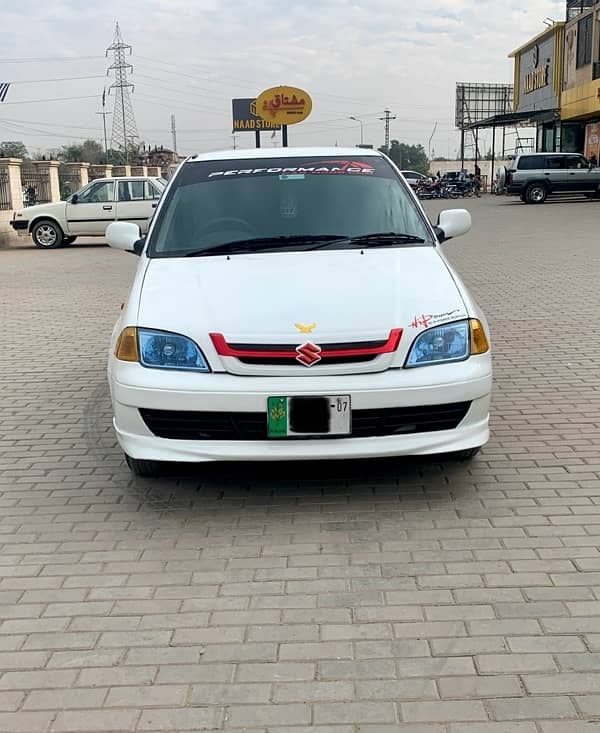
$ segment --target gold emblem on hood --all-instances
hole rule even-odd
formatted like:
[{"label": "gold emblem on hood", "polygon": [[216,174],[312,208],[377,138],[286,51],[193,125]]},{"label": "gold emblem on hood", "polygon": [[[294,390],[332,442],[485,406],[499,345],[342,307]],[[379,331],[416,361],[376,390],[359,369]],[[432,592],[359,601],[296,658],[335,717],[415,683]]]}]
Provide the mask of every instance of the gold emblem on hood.
[{"label": "gold emblem on hood", "polygon": [[313,323],[305,325],[301,323],[294,323],[295,328],[302,333],[312,333],[317,326],[317,322],[313,322]]}]

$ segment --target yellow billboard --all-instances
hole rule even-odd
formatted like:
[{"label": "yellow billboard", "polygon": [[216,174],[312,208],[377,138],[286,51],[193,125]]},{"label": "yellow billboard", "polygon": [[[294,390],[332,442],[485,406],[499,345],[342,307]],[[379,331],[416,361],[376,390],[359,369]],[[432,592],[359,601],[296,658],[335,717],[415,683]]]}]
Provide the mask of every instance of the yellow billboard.
[{"label": "yellow billboard", "polygon": [[256,114],[264,120],[273,124],[289,125],[301,122],[309,116],[312,110],[312,101],[310,95],[302,89],[288,86],[277,86],[264,91],[256,98]]}]

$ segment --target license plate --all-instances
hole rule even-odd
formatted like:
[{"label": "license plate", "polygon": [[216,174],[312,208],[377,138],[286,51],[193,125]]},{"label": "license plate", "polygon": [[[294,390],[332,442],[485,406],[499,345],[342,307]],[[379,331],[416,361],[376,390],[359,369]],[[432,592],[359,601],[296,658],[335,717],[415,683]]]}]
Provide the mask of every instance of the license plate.
[{"label": "license plate", "polygon": [[338,436],[351,435],[351,399],[349,395],[341,396],[293,397],[269,397],[267,402],[268,416],[268,438],[299,437]]}]

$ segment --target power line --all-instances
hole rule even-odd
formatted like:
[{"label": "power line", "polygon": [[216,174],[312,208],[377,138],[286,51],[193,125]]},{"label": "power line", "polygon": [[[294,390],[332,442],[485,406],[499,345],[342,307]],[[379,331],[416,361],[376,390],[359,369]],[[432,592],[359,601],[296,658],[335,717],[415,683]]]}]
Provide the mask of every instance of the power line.
[{"label": "power line", "polygon": [[50,61],[57,62],[68,62],[92,59],[100,59],[105,57],[99,56],[75,56],[71,57],[24,57],[0,58],[0,63],[14,64],[29,63],[46,62]]},{"label": "power line", "polygon": [[31,100],[27,100],[15,102],[16,101],[8,102],[3,102],[2,105],[3,107],[7,105],[30,104],[44,103],[49,102],[66,101],[87,99],[91,99],[96,98],[97,95],[88,95],[86,96],[65,97],[57,98],[50,98]]},{"label": "power line", "polygon": [[80,80],[96,79],[105,77],[102,75],[89,75],[91,76],[86,76],[68,77],[60,78],[40,79],[30,80],[10,81],[11,85],[27,84],[36,83],[46,83],[67,81]]}]

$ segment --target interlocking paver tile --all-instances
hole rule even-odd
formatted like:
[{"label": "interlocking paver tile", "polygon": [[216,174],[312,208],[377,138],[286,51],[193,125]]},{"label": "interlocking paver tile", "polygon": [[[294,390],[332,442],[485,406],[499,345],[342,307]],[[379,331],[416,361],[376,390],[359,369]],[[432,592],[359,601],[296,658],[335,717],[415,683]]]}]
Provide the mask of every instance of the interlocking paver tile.
[{"label": "interlocking paver tile", "polygon": [[[600,311],[598,301],[597,205],[590,202],[527,207],[491,196],[467,203],[474,213],[474,233],[444,247],[486,312],[492,328],[496,376],[490,445],[469,465],[439,459],[280,466],[213,466],[187,468],[155,481],[136,480],[127,471],[112,432],[105,374],[106,345],[137,260],[103,247],[73,246],[42,254],[28,245],[0,251],[0,306],[6,346],[0,360],[0,730],[39,733],[199,731],[206,728],[275,733],[572,733],[600,731],[600,627]],[[435,216],[444,203],[428,206]]]}]

